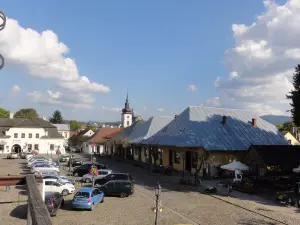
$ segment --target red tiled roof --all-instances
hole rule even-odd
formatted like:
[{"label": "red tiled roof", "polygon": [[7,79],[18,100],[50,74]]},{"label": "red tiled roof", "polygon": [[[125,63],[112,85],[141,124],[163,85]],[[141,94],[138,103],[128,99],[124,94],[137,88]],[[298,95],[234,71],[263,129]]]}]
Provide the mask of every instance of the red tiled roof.
[{"label": "red tiled roof", "polygon": [[120,128],[101,128],[87,141],[90,143],[103,143],[105,140],[110,138],[118,133],[123,129]]}]

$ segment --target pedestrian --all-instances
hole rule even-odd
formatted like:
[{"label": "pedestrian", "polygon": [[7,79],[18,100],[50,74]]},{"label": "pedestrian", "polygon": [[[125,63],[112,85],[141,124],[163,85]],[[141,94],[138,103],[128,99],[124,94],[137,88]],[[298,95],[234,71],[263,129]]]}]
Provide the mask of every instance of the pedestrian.
[{"label": "pedestrian", "polygon": [[[6,185],[6,192],[9,192],[10,190],[10,185],[8,185],[10,184]],[[10,176],[10,174],[7,175]]]}]

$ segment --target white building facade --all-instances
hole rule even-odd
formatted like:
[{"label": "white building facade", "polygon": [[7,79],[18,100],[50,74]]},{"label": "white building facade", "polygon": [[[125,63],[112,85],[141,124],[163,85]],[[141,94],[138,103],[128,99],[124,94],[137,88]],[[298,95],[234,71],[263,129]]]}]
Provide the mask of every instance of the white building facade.
[{"label": "white building facade", "polygon": [[127,95],[125,105],[126,106],[122,109],[121,120],[122,127],[126,128],[127,127],[132,125],[133,119],[133,110],[129,107],[128,94]]},{"label": "white building facade", "polygon": [[58,153],[58,149],[61,154],[65,154],[65,138],[61,136],[58,132],[56,127],[50,124],[51,123],[39,118],[30,119],[12,118],[12,115],[11,118],[0,118],[0,154],[7,154],[13,152],[19,153],[20,152],[28,152],[35,151],[41,154],[54,154]]}]

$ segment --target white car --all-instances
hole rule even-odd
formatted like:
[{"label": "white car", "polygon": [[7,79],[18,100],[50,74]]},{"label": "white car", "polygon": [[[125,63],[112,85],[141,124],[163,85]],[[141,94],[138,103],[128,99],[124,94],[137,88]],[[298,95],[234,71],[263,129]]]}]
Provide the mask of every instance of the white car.
[{"label": "white car", "polygon": [[33,167],[32,167],[30,172],[36,174],[40,175],[41,174],[48,172],[52,172],[51,171],[59,173],[60,171],[60,169],[59,168],[49,164],[43,163],[45,164],[38,164]]},{"label": "white car", "polygon": [[[100,179],[113,172],[111,171],[113,170],[109,170],[103,169],[102,170],[98,170],[99,174],[99,175],[94,177],[94,179]],[[88,174],[86,174],[82,177],[82,181],[86,183],[91,183],[92,181],[92,175]]]},{"label": "white car", "polygon": [[43,179],[45,186],[45,192],[58,192],[65,196],[69,194],[74,193],[75,189],[74,185],[69,183],[64,183],[60,182],[55,179]]},{"label": "white car", "polygon": [[19,154],[17,153],[10,153],[9,155],[8,153],[7,159],[18,159],[19,158]]},{"label": "white car", "polygon": [[27,163],[38,159],[46,159],[46,157],[40,156],[33,156],[28,158],[27,159]]},{"label": "white car", "polygon": [[36,159],[28,162],[28,167],[30,167],[35,163],[48,163],[52,161],[45,159]]}]

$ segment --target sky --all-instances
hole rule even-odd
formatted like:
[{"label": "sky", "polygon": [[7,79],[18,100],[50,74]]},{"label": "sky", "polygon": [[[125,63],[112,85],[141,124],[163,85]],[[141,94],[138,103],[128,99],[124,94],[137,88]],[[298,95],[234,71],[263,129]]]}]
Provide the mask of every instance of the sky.
[{"label": "sky", "polygon": [[120,120],[121,112],[128,91],[130,105],[136,113],[141,115],[146,119],[152,116],[172,116],[181,112],[189,106],[201,105],[213,107],[248,109],[260,115],[270,114],[283,115],[290,109],[289,103],[285,96],[292,88],[292,77],[294,69],[300,58],[300,0],[277,1],[261,0],[244,1],[236,0],[223,1],[215,0],[191,0],[187,1],[171,0],[139,1],[141,0],[115,1],[89,0],[84,1],[34,0],[2,0],[1,9],[7,17],[6,28],[0,32],[0,53],[5,57],[5,66],[0,72],[0,106],[13,112],[21,108],[35,108],[41,116],[49,116],[58,108],[66,119],[109,121]]}]

